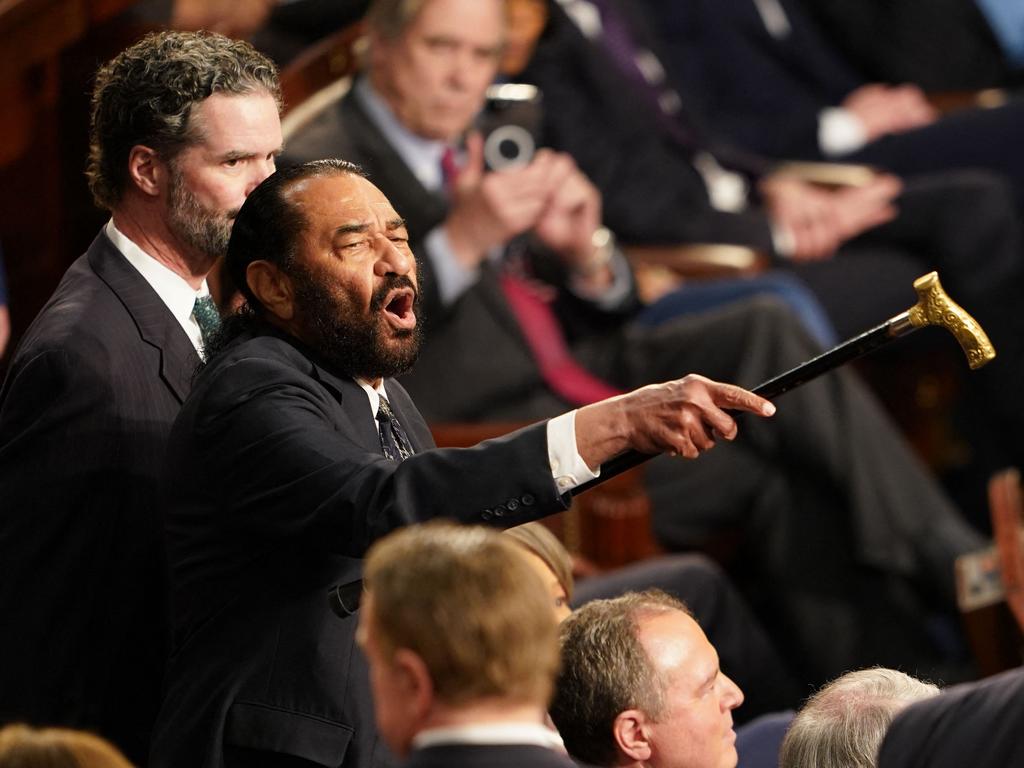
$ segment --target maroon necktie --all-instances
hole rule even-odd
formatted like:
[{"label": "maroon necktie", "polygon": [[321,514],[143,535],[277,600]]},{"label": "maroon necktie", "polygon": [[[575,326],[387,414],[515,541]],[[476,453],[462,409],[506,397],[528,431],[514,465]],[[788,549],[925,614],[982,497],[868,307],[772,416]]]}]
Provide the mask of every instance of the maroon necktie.
[{"label": "maroon necktie", "polygon": [[573,356],[561,327],[550,304],[530,282],[506,270],[500,277],[502,290],[544,379],[549,388],[562,399],[575,406],[583,406],[622,393],[584,369]]},{"label": "maroon necktie", "polygon": [[[546,384],[559,397],[571,405],[582,406],[617,395],[622,393],[582,367],[572,355],[561,327],[549,302],[532,283],[506,267],[500,277],[501,288]],[[442,172],[446,191],[450,198],[459,170],[455,153],[451,147],[446,147],[441,160]]]}]

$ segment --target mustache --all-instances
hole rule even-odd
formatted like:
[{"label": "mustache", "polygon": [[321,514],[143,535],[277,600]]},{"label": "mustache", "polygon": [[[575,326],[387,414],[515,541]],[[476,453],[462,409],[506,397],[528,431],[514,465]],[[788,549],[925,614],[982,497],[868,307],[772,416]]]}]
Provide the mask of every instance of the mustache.
[{"label": "mustache", "polygon": [[370,307],[371,311],[378,311],[382,309],[388,294],[393,290],[397,288],[407,288],[413,291],[413,305],[418,307],[419,297],[417,288],[407,275],[402,275],[390,274],[385,276],[383,284],[373,293],[370,303]]}]

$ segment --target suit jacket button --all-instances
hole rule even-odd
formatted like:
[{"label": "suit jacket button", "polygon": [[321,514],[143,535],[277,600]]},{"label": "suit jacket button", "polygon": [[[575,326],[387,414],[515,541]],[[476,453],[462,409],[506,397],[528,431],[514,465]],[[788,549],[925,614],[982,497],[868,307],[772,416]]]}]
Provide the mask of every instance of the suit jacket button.
[{"label": "suit jacket button", "polygon": [[524,505],[529,506],[535,504],[535,498],[530,494],[526,494],[521,497],[521,501]]},{"label": "suit jacket button", "polygon": [[495,516],[500,517],[504,516],[504,515],[507,510],[505,505],[499,505],[494,508],[494,512]]},{"label": "suit jacket button", "polygon": [[517,510],[519,506],[519,501],[514,498],[508,501],[506,506],[509,512],[513,512]]},{"label": "suit jacket button", "polygon": [[481,518],[486,521],[487,520],[491,520],[493,516],[493,513],[491,509],[484,509],[481,514]]}]

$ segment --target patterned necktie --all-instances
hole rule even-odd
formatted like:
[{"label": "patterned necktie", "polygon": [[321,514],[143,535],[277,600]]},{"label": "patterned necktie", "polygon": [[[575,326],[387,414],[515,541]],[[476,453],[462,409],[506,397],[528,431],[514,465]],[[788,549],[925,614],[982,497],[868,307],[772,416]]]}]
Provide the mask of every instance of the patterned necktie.
[{"label": "patterned necktie", "polygon": [[219,312],[211,296],[207,295],[196,298],[193,309],[192,315],[199,327],[204,345],[208,345],[212,336],[220,329],[221,321]]},{"label": "patterned necktie", "polygon": [[376,418],[379,424],[379,431],[382,449],[386,458],[399,462],[409,457],[414,452],[405,433],[386,398],[380,397]]}]

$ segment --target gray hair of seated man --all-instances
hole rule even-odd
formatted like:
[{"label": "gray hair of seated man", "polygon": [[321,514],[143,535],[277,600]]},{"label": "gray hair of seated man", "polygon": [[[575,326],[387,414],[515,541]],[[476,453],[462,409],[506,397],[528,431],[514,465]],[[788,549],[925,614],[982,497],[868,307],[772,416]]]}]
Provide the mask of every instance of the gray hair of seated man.
[{"label": "gray hair of seated man", "polygon": [[829,683],[812,696],[794,718],[781,747],[779,759],[779,768],[876,768],[878,750],[889,726],[896,715],[911,703],[937,695],[940,691],[935,685],[922,681],[896,670],[878,667],[850,672]]}]

